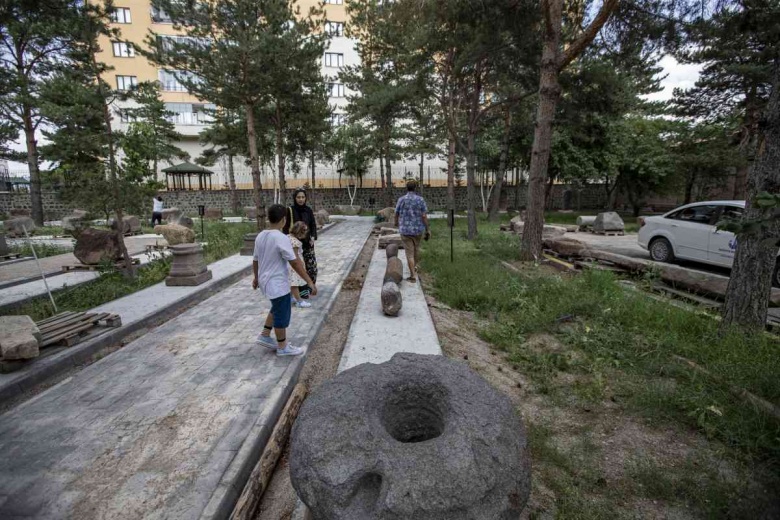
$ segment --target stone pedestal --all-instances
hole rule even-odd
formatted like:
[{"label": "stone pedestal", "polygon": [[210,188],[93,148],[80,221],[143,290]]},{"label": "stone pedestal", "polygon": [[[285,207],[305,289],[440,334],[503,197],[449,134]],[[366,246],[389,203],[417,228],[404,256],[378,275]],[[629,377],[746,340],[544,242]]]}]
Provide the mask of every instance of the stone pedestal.
[{"label": "stone pedestal", "polygon": [[173,255],[173,261],[169,275],[166,279],[166,286],[196,286],[209,280],[212,278],[212,272],[207,269],[203,253],[203,248],[201,244],[182,244],[169,247]]},{"label": "stone pedestal", "polygon": [[254,232],[245,234],[243,239],[244,243],[240,251],[240,256],[253,256],[256,236],[260,233]]}]

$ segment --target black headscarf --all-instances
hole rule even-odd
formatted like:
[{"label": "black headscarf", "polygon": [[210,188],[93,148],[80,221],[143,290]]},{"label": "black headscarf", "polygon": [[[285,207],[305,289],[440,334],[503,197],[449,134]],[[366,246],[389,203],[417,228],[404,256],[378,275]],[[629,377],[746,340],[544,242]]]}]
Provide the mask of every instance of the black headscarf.
[{"label": "black headscarf", "polygon": [[[316,221],[313,210],[307,205],[308,199],[306,191],[302,188],[298,188],[293,193],[293,202],[288,211],[292,211],[292,222],[303,221],[308,227],[307,236],[302,241],[303,249],[309,249],[312,247],[310,243],[310,238],[316,240],[317,238],[317,230]],[[307,197],[303,204],[297,203],[296,198],[299,193],[303,193]],[[288,234],[292,223],[288,221],[283,230],[284,234]]]}]

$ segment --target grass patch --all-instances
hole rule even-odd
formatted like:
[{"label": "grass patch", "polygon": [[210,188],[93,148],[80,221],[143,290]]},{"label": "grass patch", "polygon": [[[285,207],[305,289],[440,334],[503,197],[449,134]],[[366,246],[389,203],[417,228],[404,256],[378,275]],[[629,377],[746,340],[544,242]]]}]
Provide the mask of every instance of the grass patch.
[{"label": "grass patch", "polygon": [[[536,380],[546,382],[551,391],[566,392],[566,399],[592,402],[616,395],[632,412],[650,419],[680,423],[722,442],[748,458],[770,465],[776,474],[780,466],[780,424],[731,395],[724,386],[684,368],[671,357],[676,354],[695,361],[725,381],[748,390],[775,404],[780,404],[780,341],[767,335],[718,337],[716,320],[647,298],[641,293],[624,290],[611,273],[589,272],[573,277],[553,275],[538,268],[528,268],[522,274],[512,273],[501,266],[500,260],[514,260],[518,254],[518,236],[498,232],[495,226],[480,222],[480,235],[473,243],[464,240],[465,225],[456,230],[455,263],[450,263],[447,223],[433,221],[433,241],[423,249],[423,266],[434,278],[434,296],[454,308],[473,311],[485,319],[481,337],[506,351],[509,361],[522,366],[521,370]],[[538,333],[553,334],[566,348],[566,353],[541,352],[528,348],[527,339]],[[583,383],[571,386],[548,385],[551,375],[560,372],[586,376]]]},{"label": "grass patch", "polygon": [[[72,248],[50,244],[44,243],[34,243],[35,252],[39,258],[43,258],[72,252]],[[16,245],[9,245],[9,250],[13,253],[22,254],[20,255],[32,257],[33,255],[32,249],[26,241],[24,243]]]},{"label": "grass patch", "polygon": [[[67,311],[82,312],[116,299],[123,297],[163,281],[170,271],[171,257],[160,257],[139,268],[135,279],[128,279],[122,273],[114,271],[110,266],[105,268],[101,277],[94,281],[63,289],[52,294],[60,312]],[[206,262],[210,263],[237,253],[243,244],[243,235],[254,230],[254,224],[246,223],[206,222],[204,227],[207,244],[204,249]],[[54,313],[48,295],[32,299],[23,305],[0,311],[0,315],[28,314],[36,321],[51,317]],[[197,240],[201,240],[199,226],[197,226]]]}]

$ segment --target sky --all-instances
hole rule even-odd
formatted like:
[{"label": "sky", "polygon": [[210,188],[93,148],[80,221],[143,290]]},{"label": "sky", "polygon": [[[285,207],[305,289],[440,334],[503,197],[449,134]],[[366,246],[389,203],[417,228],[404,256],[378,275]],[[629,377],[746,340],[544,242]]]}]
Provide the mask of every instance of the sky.
[{"label": "sky", "polygon": [[[686,65],[678,63],[672,56],[666,56],[660,60],[660,65],[665,71],[661,74],[666,76],[661,83],[663,90],[647,97],[648,100],[655,101],[662,101],[670,99],[674,88],[689,88],[693,87],[698,77],[701,65]],[[27,168],[26,164],[13,162],[9,162],[9,170],[14,174],[19,174],[26,176]],[[16,142],[14,148],[23,151],[25,147],[23,138]]]}]

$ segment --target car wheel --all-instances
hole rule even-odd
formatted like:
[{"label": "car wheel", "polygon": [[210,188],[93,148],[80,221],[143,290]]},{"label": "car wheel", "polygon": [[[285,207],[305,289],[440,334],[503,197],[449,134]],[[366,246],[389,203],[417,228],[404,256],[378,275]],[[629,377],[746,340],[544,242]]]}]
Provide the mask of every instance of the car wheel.
[{"label": "car wheel", "polygon": [[780,260],[778,260],[775,267],[772,278],[772,286],[778,288],[780,288]]},{"label": "car wheel", "polygon": [[670,242],[665,238],[659,237],[652,240],[649,245],[649,252],[652,260],[659,262],[669,263],[674,261],[674,252]]}]

